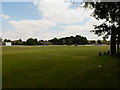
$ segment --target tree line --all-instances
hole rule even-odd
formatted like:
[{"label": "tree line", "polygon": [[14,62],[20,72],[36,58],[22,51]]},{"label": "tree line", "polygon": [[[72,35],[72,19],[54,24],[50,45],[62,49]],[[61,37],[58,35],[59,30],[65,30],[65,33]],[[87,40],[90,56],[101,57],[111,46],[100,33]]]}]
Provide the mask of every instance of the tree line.
[{"label": "tree line", "polygon": [[8,39],[4,39],[3,44],[5,44],[5,42],[11,42],[13,46],[14,45],[47,45],[52,44],[46,40],[37,40],[37,38],[33,39],[34,38],[29,38],[25,41],[22,41],[22,39],[11,41],[13,40]]},{"label": "tree line", "polygon": [[105,40],[96,40],[98,41],[92,40],[87,40],[87,38],[80,35],[75,35],[77,36],[73,36],[61,38],[54,38],[50,40],[38,40],[37,38],[33,39],[35,38],[30,38],[25,41],[22,40],[22,39],[11,41],[13,40],[8,39],[4,39],[2,43],[3,43],[4,46],[5,42],[11,42],[13,46],[14,45],[78,45],[93,44],[109,44],[109,42]]},{"label": "tree line", "polygon": [[56,38],[55,38],[51,40],[48,41],[50,42],[54,45],[71,45],[75,44],[79,45],[84,44],[88,44],[88,42],[87,38],[79,35],[74,36],[76,37],[72,36],[58,39]]}]

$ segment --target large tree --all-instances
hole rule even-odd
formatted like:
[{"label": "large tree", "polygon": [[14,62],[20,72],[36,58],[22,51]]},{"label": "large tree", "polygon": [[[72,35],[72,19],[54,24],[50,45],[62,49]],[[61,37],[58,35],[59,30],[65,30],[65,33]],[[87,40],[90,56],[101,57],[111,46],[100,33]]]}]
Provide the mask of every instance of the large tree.
[{"label": "large tree", "polygon": [[93,8],[94,8],[94,12],[92,14],[93,18],[94,16],[97,20],[104,19],[105,19],[105,23],[104,21],[101,25],[95,25],[93,32],[95,32],[95,34],[100,35],[98,36],[104,35],[104,38],[108,38],[108,36],[111,36],[111,42],[110,47],[111,55],[117,54],[116,53],[116,42],[117,44],[117,50],[119,54],[120,35],[120,1],[118,2],[86,2],[85,5],[86,6],[88,7],[89,6]]}]

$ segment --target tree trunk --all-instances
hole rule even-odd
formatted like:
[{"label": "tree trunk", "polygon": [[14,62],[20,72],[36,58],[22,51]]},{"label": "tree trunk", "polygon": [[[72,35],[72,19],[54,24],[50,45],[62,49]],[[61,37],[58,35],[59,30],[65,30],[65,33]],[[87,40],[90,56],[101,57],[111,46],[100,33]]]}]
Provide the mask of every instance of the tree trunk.
[{"label": "tree trunk", "polygon": [[119,54],[120,53],[119,49],[120,39],[120,33],[118,33],[117,42],[117,53]]},{"label": "tree trunk", "polygon": [[119,39],[117,35],[117,52],[119,55]]},{"label": "tree trunk", "polygon": [[111,55],[117,54],[116,53],[116,31],[117,30],[113,29],[111,31],[111,40],[110,47],[110,51]]}]

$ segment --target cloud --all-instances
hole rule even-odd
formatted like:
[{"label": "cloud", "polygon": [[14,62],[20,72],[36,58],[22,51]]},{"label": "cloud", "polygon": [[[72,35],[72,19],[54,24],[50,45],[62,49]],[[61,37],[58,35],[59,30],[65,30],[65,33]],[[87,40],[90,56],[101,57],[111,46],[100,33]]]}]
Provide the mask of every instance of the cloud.
[{"label": "cloud", "polygon": [[89,31],[93,30],[93,27],[89,22],[84,25],[70,25],[61,27],[63,28],[63,31],[59,32],[59,34],[57,35],[60,39],[61,35],[63,37],[70,36],[81,35],[87,37],[89,39],[97,39],[95,40],[100,39],[102,38],[100,37],[96,36],[98,35],[93,35],[95,34]]},{"label": "cloud", "polygon": [[[16,30],[12,31],[3,32],[4,37],[12,39],[20,39],[20,38],[24,40],[25,40],[31,37],[34,38],[42,39],[46,40],[55,38],[56,37],[58,38],[70,36],[81,35],[87,37],[89,39],[99,39],[101,38],[96,35],[93,34],[95,33],[92,33],[89,31],[93,29],[93,27],[89,22],[83,25],[71,25],[61,26],[57,25],[54,23],[47,20],[43,21],[39,20],[34,21],[34,20],[29,21],[31,20],[26,21],[28,20],[23,20],[21,21],[10,21],[10,23],[16,28],[14,29]],[[62,30],[57,30],[57,28],[55,30],[51,30],[49,29],[54,27],[59,27]]]},{"label": "cloud", "polygon": [[[62,37],[74,35],[80,34],[87,37],[87,38],[92,39],[97,39],[101,37],[99,37],[93,33],[90,32],[91,29],[92,31],[94,27],[92,26],[95,24],[101,24],[104,20],[97,21],[96,19],[90,16],[90,15],[93,11],[93,9],[88,9],[77,7],[79,8],[72,9],[74,8],[69,8],[71,4],[71,3],[66,2],[65,4],[64,0],[43,0],[39,2],[36,2],[33,4],[37,5],[39,13],[40,12],[42,12],[44,18],[48,19],[54,22],[54,23],[65,24],[69,24],[66,26],[61,26],[61,31],[55,32],[55,31],[51,33],[49,32],[50,33],[45,32],[46,37],[50,38],[50,37],[54,38],[55,37],[60,37],[58,38]],[[77,22],[82,23],[84,24],[82,25],[72,25]],[[88,22],[84,22],[86,18],[89,18]],[[43,37],[45,38],[44,35]]]},{"label": "cloud", "polygon": [[[34,5],[37,5],[38,12],[42,13],[43,18],[39,20],[26,20],[14,21],[16,20],[9,21],[9,25],[10,23],[15,29],[12,31],[3,31],[3,38],[18,39],[22,38],[21,39],[25,40],[31,37],[34,38],[43,39],[47,39],[45,40],[51,39],[55,37],[59,38],[63,37],[70,36],[80,35],[85,36],[89,39],[98,39],[98,37],[89,31],[93,29],[93,24],[99,24],[103,22],[102,20],[100,21],[99,22],[92,17],[90,17],[90,15],[93,11],[94,10],[90,10],[82,8],[78,8],[72,9],[74,8],[69,8],[71,4],[72,3],[65,3],[64,0],[51,0],[51,3],[50,0],[43,0],[39,2],[34,2]],[[76,22],[81,23],[83,23],[78,25],[75,24]],[[57,27],[61,28],[59,29],[55,28]],[[85,20],[88,19],[89,17],[89,20]]]},{"label": "cloud", "polygon": [[10,21],[10,24],[14,26],[17,30],[21,30],[19,29],[24,30],[22,29],[30,31],[39,30],[45,30],[55,26],[56,24],[48,20],[44,19],[40,20],[26,20],[14,21]]},{"label": "cloud", "polygon": [[0,18],[1,17],[5,20],[9,19],[11,17],[8,15],[0,14]]},{"label": "cloud", "polygon": [[3,35],[5,35],[3,37],[11,38],[12,39],[17,38],[15,39],[23,38],[21,39],[26,39],[30,37],[35,37],[36,35],[35,36],[36,32],[38,32],[39,31],[39,35],[43,34],[41,33],[40,32],[44,32],[44,30],[47,30],[55,26],[56,26],[56,24],[48,20],[44,19],[40,20],[24,20],[16,21],[12,21],[8,22],[16,29],[12,31],[3,31]]},{"label": "cloud", "polygon": [[75,9],[69,8],[71,4],[72,3],[65,3],[64,0],[51,0],[54,2],[49,2],[49,0],[43,0],[37,3],[34,4],[37,5],[38,9],[41,13],[42,10],[43,16],[45,18],[47,18],[53,21],[54,22],[58,23],[67,24],[78,22],[82,22],[86,17],[90,17],[91,10],[90,10],[83,8],[77,8]]}]

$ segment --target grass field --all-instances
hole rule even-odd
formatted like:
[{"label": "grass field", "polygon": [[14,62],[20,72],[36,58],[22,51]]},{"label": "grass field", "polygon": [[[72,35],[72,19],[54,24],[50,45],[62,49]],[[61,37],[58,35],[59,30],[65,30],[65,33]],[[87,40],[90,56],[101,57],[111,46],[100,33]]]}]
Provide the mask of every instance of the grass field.
[{"label": "grass field", "polygon": [[[118,86],[118,58],[110,56],[98,56],[98,54],[101,50],[103,52],[109,49],[109,46],[76,46],[78,47],[72,46],[37,46],[39,47],[31,46],[21,46],[17,47],[2,47],[3,51],[2,55],[3,57],[2,61],[3,65],[3,88],[117,88]],[[97,66],[101,65],[101,67]]]}]

